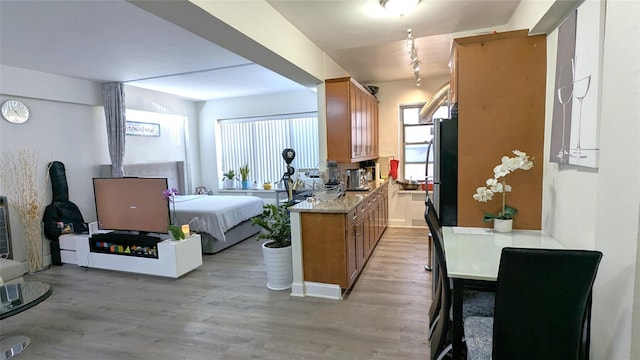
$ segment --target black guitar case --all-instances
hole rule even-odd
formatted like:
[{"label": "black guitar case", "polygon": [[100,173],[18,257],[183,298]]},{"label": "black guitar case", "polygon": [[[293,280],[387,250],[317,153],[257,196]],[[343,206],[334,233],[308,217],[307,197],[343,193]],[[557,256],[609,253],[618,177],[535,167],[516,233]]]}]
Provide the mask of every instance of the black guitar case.
[{"label": "black guitar case", "polygon": [[51,256],[53,265],[62,265],[60,254],[59,240],[59,236],[64,233],[82,233],[88,230],[87,226],[77,205],[69,200],[68,186],[65,171],[65,167],[63,163],[58,161],[54,161],[49,164],[49,173],[52,186],[52,202],[45,209],[43,219],[45,237],[51,240]]}]

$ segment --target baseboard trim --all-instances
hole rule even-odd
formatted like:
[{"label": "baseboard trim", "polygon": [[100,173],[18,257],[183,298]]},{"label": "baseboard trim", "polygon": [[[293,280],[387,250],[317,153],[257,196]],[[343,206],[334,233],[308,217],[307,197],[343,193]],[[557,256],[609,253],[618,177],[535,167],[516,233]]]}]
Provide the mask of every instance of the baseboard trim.
[{"label": "baseboard trim", "polygon": [[302,296],[316,297],[321,298],[337,300],[342,300],[342,290],[339,285],[322,283],[312,282],[304,282],[304,292]]}]

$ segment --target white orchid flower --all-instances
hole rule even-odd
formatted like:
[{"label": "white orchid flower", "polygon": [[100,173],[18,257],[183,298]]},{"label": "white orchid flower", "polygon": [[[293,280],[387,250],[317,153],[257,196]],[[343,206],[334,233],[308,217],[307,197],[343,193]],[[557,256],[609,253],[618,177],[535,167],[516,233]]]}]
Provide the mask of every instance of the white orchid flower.
[{"label": "white orchid flower", "polygon": [[473,198],[477,201],[482,202],[486,202],[489,200],[491,200],[494,194],[493,192],[485,187],[478,187],[476,190],[476,194],[473,195]]},{"label": "white orchid flower", "polygon": [[498,182],[492,186],[490,190],[494,192],[495,193],[502,193],[503,191],[503,183]]},{"label": "white orchid flower", "polygon": [[513,152],[518,158],[522,160],[521,164],[520,164],[519,168],[523,170],[528,170],[532,168],[533,167],[533,163],[530,159],[530,158],[527,154],[523,152],[518,150],[514,150]]},{"label": "white orchid flower", "polygon": [[520,168],[523,163],[522,159],[518,157],[511,158],[503,157],[502,160],[502,165],[507,168],[508,171],[511,172]]},{"label": "white orchid flower", "polygon": [[496,166],[493,171],[494,171],[494,177],[497,179],[506,176],[510,171],[503,165],[505,164],[501,164],[497,166]]}]

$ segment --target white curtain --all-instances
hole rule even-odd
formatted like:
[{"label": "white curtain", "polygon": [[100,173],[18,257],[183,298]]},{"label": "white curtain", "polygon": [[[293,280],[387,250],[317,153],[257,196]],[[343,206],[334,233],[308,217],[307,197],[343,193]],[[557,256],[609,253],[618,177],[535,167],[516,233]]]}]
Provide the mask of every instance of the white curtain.
[{"label": "white curtain", "polygon": [[107,83],[102,85],[103,95],[103,99],[106,122],[108,140],[109,152],[112,164],[112,177],[124,177],[124,165],[123,161],[125,152],[125,132],[126,128],[125,121],[125,111],[126,107],[125,103],[124,88],[123,83]]}]

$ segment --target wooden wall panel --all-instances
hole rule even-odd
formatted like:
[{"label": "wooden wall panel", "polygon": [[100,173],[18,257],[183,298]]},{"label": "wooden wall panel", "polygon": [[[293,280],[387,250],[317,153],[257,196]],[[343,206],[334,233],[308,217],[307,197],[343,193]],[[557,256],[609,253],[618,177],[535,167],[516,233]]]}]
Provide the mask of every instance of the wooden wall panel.
[{"label": "wooden wall panel", "polygon": [[492,223],[482,223],[483,212],[497,213],[501,206],[501,193],[488,203],[480,203],[471,198],[477,187],[484,185],[487,178],[493,177],[493,168],[501,162],[502,156],[513,156],[512,150],[517,149],[525,152],[534,158],[534,168],[527,171],[518,170],[506,177],[507,183],[513,186],[513,191],[507,194],[507,203],[518,209],[519,213],[514,219],[514,228],[527,229],[541,229],[545,97],[546,65],[546,39],[545,35],[527,36],[527,30],[486,35],[455,40],[457,60],[457,93],[459,112],[459,153],[458,222],[460,226],[492,226]]}]

